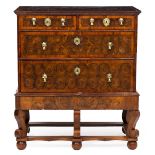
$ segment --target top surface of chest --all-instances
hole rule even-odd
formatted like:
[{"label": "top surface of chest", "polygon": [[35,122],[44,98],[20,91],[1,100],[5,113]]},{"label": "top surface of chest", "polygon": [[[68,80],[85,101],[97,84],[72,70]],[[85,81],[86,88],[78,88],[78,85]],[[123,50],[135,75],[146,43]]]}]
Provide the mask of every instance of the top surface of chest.
[{"label": "top surface of chest", "polygon": [[105,7],[95,6],[91,7],[87,6],[40,6],[19,6],[15,11],[15,13],[19,15],[32,14],[37,14],[60,15],[66,14],[67,15],[82,15],[82,14],[86,15],[90,15],[94,14],[99,15],[99,14],[104,15],[110,14],[111,15],[122,15],[122,13],[126,15],[138,15],[140,12],[141,11],[131,6],[127,6],[109,7]]}]

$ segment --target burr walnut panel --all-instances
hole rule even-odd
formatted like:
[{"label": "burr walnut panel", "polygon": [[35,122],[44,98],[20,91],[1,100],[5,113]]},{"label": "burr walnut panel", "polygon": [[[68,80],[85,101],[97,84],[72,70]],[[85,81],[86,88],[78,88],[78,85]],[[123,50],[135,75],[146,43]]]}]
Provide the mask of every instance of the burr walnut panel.
[{"label": "burr walnut panel", "polygon": [[[116,30],[114,29],[123,30],[134,30],[135,28],[135,22],[134,18],[136,17],[133,16],[80,16],[79,21],[79,29],[86,30]],[[105,20],[107,19],[109,23],[105,24],[104,25],[104,20]]]},{"label": "burr walnut panel", "polygon": [[34,16],[31,15],[27,16],[20,16],[19,19],[19,29],[22,30],[27,30],[25,29],[33,30],[37,29],[38,30],[44,30],[42,29],[47,30],[75,30],[76,28],[76,17],[74,16]]},{"label": "burr walnut panel", "polygon": [[[105,57],[134,57],[136,53],[134,49],[134,32],[42,32],[44,33],[36,32],[23,32],[20,34],[21,46],[21,50],[20,50],[22,59],[23,58],[57,58],[64,57],[62,58],[69,57],[75,58],[82,57],[93,57],[91,58],[98,57],[98,58]],[[75,39],[79,39],[79,42],[75,42]]]},{"label": "burr walnut panel", "polygon": [[81,110],[92,110],[111,109],[115,109],[115,110],[123,108],[123,109],[127,109],[129,110],[133,108],[133,106],[136,111],[138,108],[138,94],[136,93],[134,93],[132,97],[128,95],[124,95],[123,97],[118,93],[113,96],[113,94],[110,95],[109,93],[104,96],[103,94],[100,96],[80,96],[76,95],[62,96],[61,97],[57,96],[43,96],[43,94],[37,93],[32,96],[29,94],[23,95],[22,97],[17,95],[17,105],[16,107],[20,109],[21,108],[30,109],[35,110],[33,109],[39,110],[37,109],[43,110],[43,109],[47,110],[51,109],[60,110],[72,110],[76,109]]},{"label": "burr walnut panel", "polygon": [[123,61],[125,60],[114,60],[116,61],[108,60],[102,61],[48,61],[21,61],[21,92],[57,92],[61,93],[66,92],[99,92],[97,93],[104,92],[115,92],[130,91],[134,91],[134,82],[133,77],[134,73],[133,60]]}]

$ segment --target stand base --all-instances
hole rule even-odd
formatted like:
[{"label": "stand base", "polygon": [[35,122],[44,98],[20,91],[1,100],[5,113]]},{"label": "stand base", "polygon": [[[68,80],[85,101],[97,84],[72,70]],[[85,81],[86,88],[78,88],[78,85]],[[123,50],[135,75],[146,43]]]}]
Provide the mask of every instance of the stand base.
[{"label": "stand base", "polygon": [[[22,150],[26,148],[26,142],[29,141],[34,141],[38,140],[47,141],[68,141],[72,141],[72,148],[75,150],[80,150],[82,146],[82,141],[93,141],[93,140],[97,141],[97,140],[101,141],[118,140],[127,141],[127,145],[129,149],[133,150],[136,149],[137,145],[137,138],[131,138],[125,135],[126,136],[81,136],[76,140],[74,136],[27,136],[24,138],[17,138],[17,148],[20,150]],[[28,126],[29,131],[31,127],[70,127],[74,126],[74,122],[30,122],[29,121]],[[80,122],[80,126],[83,127],[122,127],[124,134],[123,124],[124,126],[123,122]]]}]

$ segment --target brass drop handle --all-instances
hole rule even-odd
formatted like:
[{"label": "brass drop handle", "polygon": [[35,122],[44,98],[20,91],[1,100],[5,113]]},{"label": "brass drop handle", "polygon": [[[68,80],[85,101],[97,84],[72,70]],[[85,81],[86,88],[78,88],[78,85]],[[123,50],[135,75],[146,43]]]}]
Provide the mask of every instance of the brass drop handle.
[{"label": "brass drop handle", "polygon": [[111,50],[113,46],[113,43],[112,42],[108,42],[108,49]]},{"label": "brass drop handle", "polygon": [[74,70],[75,75],[79,75],[80,73],[80,68],[79,67],[75,67]]},{"label": "brass drop handle", "polygon": [[44,83],[47,82],[47,74],[45,72],[42,76],[43,81]]},{"label": "brass drop handle", "polygon": [[75,37],[74,39],[74,43],[75,45],[79,45],[80,43],[80,38],[79,37]]},{"label": "brass drop handle", "polygon": [[47,44],[46,42],[42,42],[42,49],[45,50],[46,50]]},{"label": "brass drop handle", "polygon": [[107,75],[107,82],[110,83],[112,82],[112,75],[113,74],[109,73]]},{"label": "brass drop handle", "polygon": [[90,18],[90,25],[93,26],[94,24],[95,19],[94,18]]},{"label": "brass drop handle", "polygon": [[119,24],[122,26],[124,23],[124,19],[123,18],[119,18]]},{"label": "brass drop handle", "polygon": [[65,18],[61,18],[61,26],[65,26],[65,22],[66,22]]},{"label": "brass drop handle", "polygon": [[36,18],[33,17],[31,20],[32,20],[32,25],[35,26],[36,24]]},{"label": "brass drop handle", "polygon": [[49,27],[50,25],[51,27],[51,19],[49,18],[45,18],[44,22],[45,26]]},{"label": "brass drop handle", "polygon": [[106,27],[110,25],[110,19],[108,18],[104,18],[103,21],[104,26],[106,26]]}]

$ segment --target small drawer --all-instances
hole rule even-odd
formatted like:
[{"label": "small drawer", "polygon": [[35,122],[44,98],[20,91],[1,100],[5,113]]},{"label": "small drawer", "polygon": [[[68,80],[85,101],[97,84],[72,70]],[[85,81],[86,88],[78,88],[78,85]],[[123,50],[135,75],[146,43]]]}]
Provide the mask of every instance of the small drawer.
[{"label": "small drawer", "polygon": [[134,91],[135,86],[134,73],[134,60],[105,60],[101,61],[21,61],[20,64],[21,71],[20,72],[20,82],[21,80],[20,86],[21,92],[46,92],[61,93],[65,92],[72,93],[77,92],[97,93],[104,92],[117,92],[130,91]]},{"label": "small drawer", "polygon": [[54,30],[75,30],[76,28],[76,17],[74,16],[19,16],[19,29],[23,30],[23,29],[27,30],[25,29],[36,30],[34,29],[41,30],[51,30],[49,29]]},{"label": "small drawer", "polygon": [[37,32],[22,32],[20,35],[20,42],[21,40],[20,47],[20,56],[23,58],[69,58],[69,57],[73,58],[77,58],[81,57],[83,58],[87,57],[91,58],[116,57],[114,58],[125,57],[133,57],[135,56],[134,43],[134,32],[41,32],[43,33]]},{"label": "small drawer", "polygon": [[91,30],[113,30],[111,29],[116,30],[114,29],[122,30],[126,30],[131,29],[132,31],[135,27],[135,17],[133,16],[80,16],[79,19],[79,29],[88,30],[86,29]]}]

